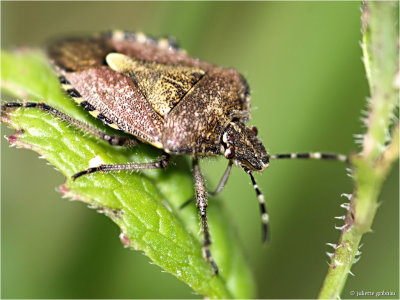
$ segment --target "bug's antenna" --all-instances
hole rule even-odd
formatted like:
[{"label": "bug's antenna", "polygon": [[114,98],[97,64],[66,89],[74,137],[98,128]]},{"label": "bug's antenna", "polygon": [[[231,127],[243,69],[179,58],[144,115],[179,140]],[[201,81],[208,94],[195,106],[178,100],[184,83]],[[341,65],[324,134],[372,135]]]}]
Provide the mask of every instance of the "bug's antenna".
[{"label": "bug's antenna", "polygon": [[327,153],[313,152],[315,153],[292,153],[278,154],[270,155],[270,159],[309,159],[326,160],[343,161],[341,162],[349,163],[349,159],[346,155]]},{"label": "bug's antenna", "polygon": [[269,219],[269,215],[266,209],[264,196],[260,190],[251,171],[249,170],[244,170],[250,175],[253,186],[253,187],[256,192],[260,207],[261,214],[262,228],[262,241],[265,242],[270,239],[269,238],[269,225],[268,227]]}]

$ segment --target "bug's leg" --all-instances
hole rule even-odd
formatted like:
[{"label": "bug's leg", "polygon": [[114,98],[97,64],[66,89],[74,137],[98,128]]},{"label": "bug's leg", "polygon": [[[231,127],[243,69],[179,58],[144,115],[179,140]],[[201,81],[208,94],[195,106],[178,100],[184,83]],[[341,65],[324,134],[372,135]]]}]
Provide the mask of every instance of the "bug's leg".
[{"label": "bug's leg", "polygon": [[196,203],[199,210],[201,222],[203,233],[203,245],[202,247],[204,259],[208,261],[211,265],[215,274],[218,274],[218,268],[212,257],[209,249],[209,245],[211,244],[210,234],[208,229],[208,225],[206,209],[208,204],[207,201],[207,193],[206,189],[203,175],[201,173],[198,162],[198,158],[194,156],[193,161],[193,168],[195,191]]},{"label": "bug's leg", "polygon": [[212,192],[208,192],[208,196],[215,196],[219,194],[221,192],[225,185],[229,177],[232,167],[233,161],[231,160],[230,159],[227,167],[216,189]]},{"label": "bug's leg", "polygon": [[194,201],[195,201],[195,198],[191,198],[187,200],[178,207],[178,209],[182,209],[186,207],[188,205]]},{"label": "bug's leg", "polygon": [[132,170],[155,169],[161,169],[165,168],[169,165],[170,161],[170,156],[166,153],[161,156],[159,160],[154,162],[148,163],[136,163],[114,164],[103,164],[96,167],[89,168],[83,171],[77,173],[72,176],[72,179],[75,180],[80,177],[89,174],[99,172],[123,171],[128,170]]},{"label": "bug's leg", "polygon": [[256,192],[260,207],[262,226],[262,241],[265,242],[270,239],[269,238],[269,229],[268,225],[269,221],[269,215],[266,209],[265,201],[264,196],[260,190],[251,171],[249,170],[244,170],[250,175],[254,190]]},{"label": "bug's leg", "polygon": [[327,160],[340,161],[344,162],[349,163],[349,158],[346,156],[341,154],[323,153],[317,152],[313,152],[315,153],[292,153],[278,154],[270,155],[270,159],[308,159]]},{"label": "bug's leg", "polygon": [[7,109],[18,108],[36,108],[51,114],[56,117],[65,122],[76,127],[84,132],[87,132],[105,141],[113,146],[127,146],[127,147],[136,145],[139,142],[133,138],[129,138],[121,136],[111,135],[105,133],[85,123],[75,119],[56,109],[44,103],[40,102],[27,102],[23,103],[19,102],[9,102],[2,105],[2,111],[6,111]]},{"label": "bug's leg", "polygon": [[[232,168],[232,164],[234,163],[230,159],[227,167],[217,187],[215,191],[211,192],[207,192],[207,194],[209,197],[218,195],[222,190],[224,187],[228,179]],[[186,201],[179,206],[179,209],[181,209],[185,207],[195,200],[196,199],[192,198]]]}]

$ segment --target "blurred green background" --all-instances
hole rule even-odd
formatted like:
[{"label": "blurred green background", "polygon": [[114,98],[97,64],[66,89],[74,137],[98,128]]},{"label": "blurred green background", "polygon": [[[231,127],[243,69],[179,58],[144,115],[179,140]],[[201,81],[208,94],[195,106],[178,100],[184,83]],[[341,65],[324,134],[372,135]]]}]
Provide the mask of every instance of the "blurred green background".
[{"label": "blurred green background", "polygon": [[[114,28],[141,31],[156,36],[172,34],[191,55],[219,65],[236,68],[248,79],[252,93],[252,123],[258,127],[260,136],[269,152],[320,151],[350,153],[358,151],[353,135],[364,132],[360,119],[369,92],[361,60],[360,3],[350,2],[89,2],[1,2],[1,48],[10,49],[16,46],[40,46],[51,37],[84,32],[90,33]],[[172,276],[163,272],[140,253],[123,248],[118,238],[119,230],[110,220],[81,204],[61,199],[55,188],[63,183],[63,177],[31,151],[10,149],[7,142],[2,138],[1,198],[1,298],[199,298],[189,288]],[[352,183],[342,163],[310,161],[273,161],[267,171],[255,177],[266,197],[271,217],[271,239],[268,246],[262,245],[258,204],[248,176],[236,168],[218,201],[222,201],[234,221],[245,254],[257,280],[259,298],[316,298],[328,267],[326,252],[332,250],[325,243],[336,243],[340,232],[333,227],[343,223],[333,218],[346,212],[339,206],[346,200],[339,195],[352,192]],[[384,186],[380,200],[381,204],[373,226],[373,232],[364,236],[361,260],[352,269],[355,276],[349,276],[342,298],[351,298],[350,291],[386,291],[399,293],[399,173],[397,164]],[[207,176],[210,190],[215,187],[227,163],[222,159],[203,159],[202,166]],[[2,126],[2,134],[10,135],[12,131]]]}]

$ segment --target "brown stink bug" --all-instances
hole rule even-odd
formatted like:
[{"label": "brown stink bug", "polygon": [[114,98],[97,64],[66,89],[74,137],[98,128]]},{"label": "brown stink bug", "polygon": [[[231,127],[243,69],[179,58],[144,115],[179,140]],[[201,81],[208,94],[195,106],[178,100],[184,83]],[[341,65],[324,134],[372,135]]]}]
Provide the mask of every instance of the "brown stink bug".
[{"label": "brown stink bug", "polygon": [[48,112],[114,145],[131,145],[138,140],[152,145],[165,151],[159,160],[154,163],[102,165],[84,170],[72,176],[74,180],[89,173],[121,170],[165,168],[169,163],[169,155],[190,155],[192,159],[195,188],[195,200],[199,210],[203,235],[203,253],[206,260],[210,262],[214,272],[218,274],[218,268],[211,255],[209,248],[211,241],[207,220],[207,193],[203,176],[199,168],[198,157],[224,155],[229,161],[226,171],[213,195],[220,193],[228,178],[233,163],[242,168],[250,177],[259,201],[264,242],[268,234],[268,218],[263,195],[259,189],[253,176],[253,171],[262,171],[268,166],[270,159],[297,158],[331,159],[345,161],[345,156],[332,154],[310,153],[269,155],[257,135],[257,128],[244,125],[250,119],[250,97],[248,84],[238,71],[230,68],[219,67],[192,57],[177,47],[172,39],[152,39],[140,33],[115,32],[81,38],[69,38],[51,42],[47,48],[47,54],[57,70],[62,86],[71,97],[92,115],[113,128],[132,135],[132,140],[119,136],[110,136],[76,120],[43,103],[6,103],[3,107],[35,107]]}]

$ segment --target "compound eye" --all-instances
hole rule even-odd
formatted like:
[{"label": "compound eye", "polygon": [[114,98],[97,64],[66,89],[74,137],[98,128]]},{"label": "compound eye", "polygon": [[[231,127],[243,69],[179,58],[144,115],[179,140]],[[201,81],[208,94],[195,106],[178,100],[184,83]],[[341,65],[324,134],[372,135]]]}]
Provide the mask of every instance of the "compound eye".
[{"label": "compound eye", "polygon": [[229,147],[225,150],[224,154],[225,158],[230,159],[234,158],[235,156],[235,152],[233,148],[234,147]]},{"label": "compound eye", "polygon": [[257,127],[253,126],[250,126],[249,129],[257,136],[258,135],[258,131]]},{"label": "compound eye", "polygon": [[269,155],[266,156],[262,158],[262,163],[266,166],[270,165],[269,164],[269,157],[270,159]]}]

